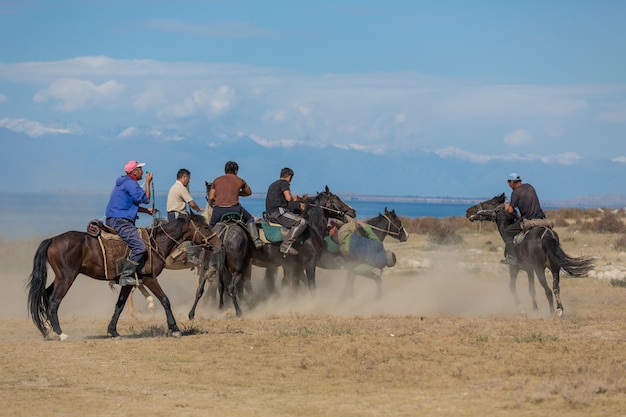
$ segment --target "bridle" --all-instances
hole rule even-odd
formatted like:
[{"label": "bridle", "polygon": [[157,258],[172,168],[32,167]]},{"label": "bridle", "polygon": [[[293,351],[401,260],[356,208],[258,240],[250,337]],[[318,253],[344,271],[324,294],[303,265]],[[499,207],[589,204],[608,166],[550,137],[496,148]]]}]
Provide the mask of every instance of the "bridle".
[{"label": "bridle", "polygon": [[[192,218],[189,218],[189,221],[194,228],[194,232],[192,236],[191,241],[193,242],[198,234],[200,234],[202,238],[202,243],[198,246],[211,249],[213,246],[210,242],[210,240],[217,236],[217,233],[212,231],[213,232],[209,236],[205,236],[200,229],[200,227],[196,224]],[[150,248],[152,251],[157,253],[162,260],[165,261],[165,257],[159,252],[157,243],[155,239],[155,235],[151,233],[150,240]],[[183,241],[175,238],[168,233],[163,226],[164,223],[159,223],[157,226],[163,233],[166,236],[172,241],[174,242],[176,246],[180,245]]]},{"label": "bridle", "polygon": [[479,221],[496,221],[498,213],[504,209],[504,204],[500,204],[494,208],[484,209],[482,207],[482,203],[477,204],[478,209],[476,215]]},{"label": "bridle", "polygon": [[[395,224],[391,218],[386,214],[379,214],[379,216],[381,216],[387,220],[388,221],[386,229],[381,228],[371,225],[368,226],[372,229],[384,232],[388,235],[393,236],[399,236],[401,235],[404,228],[399,226]],[[391,226],[394,226],[396,230],[394,231],[391,230]]]},{"label": "bridle", "polygon": [[334,196],[330,195],[326,193],[320,193],[319,196],[323,196],[324,198],[320,198],[321,205],[320,206],[323,210],[337,215],[340,217],[344,217],[346,213],[345,211],[338,207],[334,200]]}]

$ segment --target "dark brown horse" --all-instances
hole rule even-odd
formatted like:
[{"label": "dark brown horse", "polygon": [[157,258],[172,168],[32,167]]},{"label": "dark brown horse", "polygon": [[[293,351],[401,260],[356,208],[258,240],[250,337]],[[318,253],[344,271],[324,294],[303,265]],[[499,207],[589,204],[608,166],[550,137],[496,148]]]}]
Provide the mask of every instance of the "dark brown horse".
[{"label": "dark brown horse", "polygon": [[345,220],[345,216],[356,217],[356,212],[351,206],[344,202],[326,186],[325,190],[312,197],[307,197],[305,201],[306,207],[302,215],[306,219],[308,227],[304,234],[302,243],[296,243],[295,248],[299,251],[299,255],[285,255],[279,251],[279,243],[273,244],[266,244],[262,249],[254,249],[252,253],[252,260],[254,265],[266,268],[265,279],[266,289],[269,294],[275,293],[275,278],[278,267],[282,267],[284,274],[283,282],[291,285],[294,290],[299,286],[300,281],[305,281],[309,290],[313,292],[316,287],[316,279],[315,275],[318,260],[325,249],[324,237],[329,218]]},{"label": "dark brown horse", "polygon": [[[49,335],[50,327],[62,341],[68,337],[61,329],[58,317],[58,310],[62,300],[79,274],[85,275],[98,280],[108,280],[99,240],[84,232],[69,231],[42,241],[34,257],[33,268],[28,285],[29,290],[28,307],[33,322],[45,338]],[[183,241],[191,241],[195,244],[209,246],[216,252],[221,251],[221,241],[209,227],[205,218],[198,215],[192,215],[189,219],[163,224],[147,229],[150,238],[149,251],[152,255],[151,274],[138,274],[143,283],[159,300],[165,311],[169,333],[178,338],[181,334],[173,315],[168,298],[156,278],[162,271],[167,257],[172,250]],[[113,315],[107,330],[108,334],[113,337],[120,337],[115,327],[133,286],[122,286]],[[54,281],[46,288],[48,262],[55,274]]]},{"label": "dark brown horse", "polygon": [[[553,302],[553,293],[556,300],[556,315],[560,317],[563,313],[563,308],[560,297],[560,274],[561,270],[574,277],[586,276],[593,267],[595,261],[591,257],[570,257],[562,250],[557,233],[549,227],[536,227],[529,230],[522,241],[516,248],[518,259],[518,265],[509,265],[510,289],[518,306],[520,305],[519,299],[516,292],[516,281],[519,270],[523,270],[527,273],[529,289],[533,304],[533,308],[536,312],[538,308],[535,298],[534,275],[535,273],[544,290],[549,303],[551,313],[555,313]],[[504,207],[505,197],[504,193],[489,200],[482,202],[467,209],[466,216],[470,221],[491,221],[495,222],[501,235],[506,227],[516,221],[516,216],[507,212]],[[545,273],[546,267],[551,271],[553,279],[552,291],[547,283]]]},{"label": "dark brown horse", "polygon": [[[346,286],[344,292],[347,296],[351,294],[356,276],[360,276],[371,279],[376,283],[377,289],[377,297],[382,298],[382,280],[380,275],[371,268],[363,267],[362,262],[357,262],[344,258],[337,259],[338,253],[333,253],[325,250],[318,264],[319,267],[332,270],[345,268],[347,272],[347,277]],[[370,225],[372,230],[381,243],[386,236],[390,236],[401,242],[407,241],[409,234],[403,226],[401,220],[397,215],[394,210],[389,211],[385,206],[384,213],[380,213],[375,217],[369,219],[365,222]]]},{"label": "dark brown horse", "polygon": [[[240,218],[217,222],[213,229],[218,235],[222,241],[223,249],[220,253],[212,254],[209,259],[205,260],[209,265],[215,271],[218,277],[219,301],[219,309],[224,307],[224,290],[228,291],[236,311],[236,316],[241,316],[242,312],[238,300],[238,292],[240,292],[240,283],[249,274],[251,253],[253,246],[244,223]],[[194,319],[197,305],[204,292],[204,289],[207,279],[211,278],[210,273],[200,274],[194,303],[188,315],[190,320]]]}]

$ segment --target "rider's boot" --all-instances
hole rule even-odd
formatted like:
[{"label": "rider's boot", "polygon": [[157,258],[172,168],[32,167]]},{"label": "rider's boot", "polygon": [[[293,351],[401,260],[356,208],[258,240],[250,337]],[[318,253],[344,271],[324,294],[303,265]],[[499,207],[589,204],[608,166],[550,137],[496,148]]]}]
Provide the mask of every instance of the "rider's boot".
[{"label": "rider's boot", "polygon": [[506,256],[503,260],[499,261],[503,264],[513,265],[517,265],[518,261],[517,260],[515,248],[513,242],[506,242],[505,245],[505,252]]},{"label": "rider's boot", "polygon": [[298,237],[303,233],[307,226],[305,222],[305,224],[298,224],[290,228],[288,232],[280,246],[280,252],[285,254],[294,255],[298,255],[298,251],[292,247]]},{"label": "rider's boot", "polygon": [[141,280],[135,278],[135,273],[139,265],[140,264],[129,259],[125,259],[122,268],[121,274],[118,283],[121,286],[133,285],[133,286],[141,283]]},{"label": "rider's boot", "polygon": [[259,249],[263,247],[264,243],[261,239],[260,241],[258,230],[256,224],[253,222],[251,222],[246,224],[247,230],[249,233],[255,248]]}]

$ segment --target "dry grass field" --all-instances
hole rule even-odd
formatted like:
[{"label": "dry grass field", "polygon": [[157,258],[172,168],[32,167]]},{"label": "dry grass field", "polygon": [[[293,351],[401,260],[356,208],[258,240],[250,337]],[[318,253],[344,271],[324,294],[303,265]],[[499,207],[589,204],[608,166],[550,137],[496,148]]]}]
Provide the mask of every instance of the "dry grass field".
[{"label": "dry grass field", "polygon": [[[235,317],[232,307],[220,312],[212,302],[201,302],[194,322],[186,319],[194,295],[195,275],[189,271],[166,271],[160,279],[171,300],[183,338],[166,337],[163,308],[148,312],[139,293],[134,300],[143,315],[135,319],[125,312],[118,323],[122,339],[106,338],[106,329],[117,295],[105,284],[80,275],[60,308],[61,324],[70,339],[45,341],[27,317],[25,284],[39,240],[0,241],[1,298],[0,309],[1,416],[378,416],[617,416],[626,414],[626,288],[606,279],[562,277],[563,318],[552,318],[542,288],[537,284],[538,312],[532,311],[525,276],[520,275],[517,285],[523,309],[513,305],[508,286],[508,269],[499,263],[503,245],[496,230],[468,224],[458,232],[461,242],[441,246],[424,234],[413,233],[408,242],[385,241],[386,246],[398,254],[398,265],[384,272],[384,297],[376,300],[374,282],[358,277],[351,297],[344,295],[345,277],[341,273],[319,270],[317,295],[281,293],[279,297],[263,301],[252,308],[243,303],[244,317]],[[597,256],[597,271],[625,269],[626,253],[614,248],[618,234],[584,232],[579,228],[556,227],[566,253]],[[258,292],[261,288],[261,270],[254,269],[253,284]]]}]

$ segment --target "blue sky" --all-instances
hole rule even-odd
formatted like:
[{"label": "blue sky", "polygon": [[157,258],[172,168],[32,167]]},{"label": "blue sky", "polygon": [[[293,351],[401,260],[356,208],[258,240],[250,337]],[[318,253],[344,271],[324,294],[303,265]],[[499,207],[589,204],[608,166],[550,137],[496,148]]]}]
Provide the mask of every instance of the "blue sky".
[{"label": "blue sky", "polygon": [[[108,189],[128,159],[147,160],[163,189],[167,188],[177,166],[186,166],[203,179],[220,175],[225,158],[247,161],[259,149],[241,146],[243,138],[281,156],[266,164],[267,173],[240,169],[256,191],[263,191],[284,165],[293,165],[297,172],[311,173],[306,160],[289,161],[291,149],[340,150],[388,159],[399,154],[433,166],[417,178],[374,170],[377,177],[388,175],[397,187],[367,189],[377,194],[484,196],[506,191],[504,179],[510,171],[520,172],[547,197],[562,198],[609,193],[624,194],[620,177],[626,165],[626,2],[620,1],[350,1],[87,1],[0,0],[0,173],[7,179],[23,161],[36,160],[17,187],[26,191]],[[349,172],[349,184],[339,182],[340,189],[362,191],[357,182],[375,184],[371,169],[352,163],[352,157],[343,157],[338,172]],[[493,172],[493,182],[461,182],[471,172]],[[91,162],[89,174],[67,170],[85,166],[85,159]],[[14,190],[16,185],[5,181],[0,191]],[[466,174],[454,173],[457,162]],[[437,166],[447,167],[439,176]]]}]

